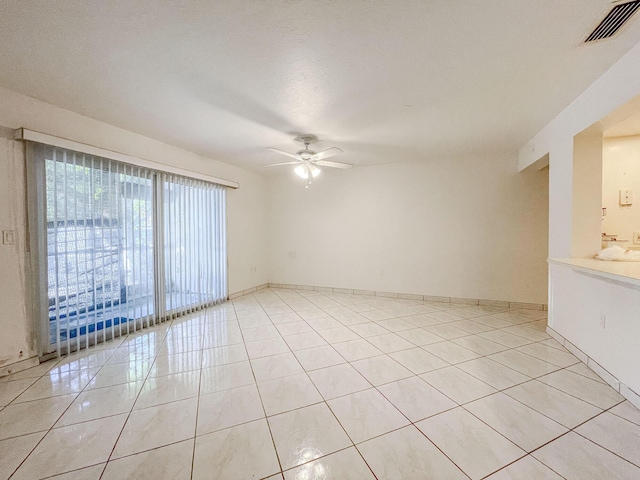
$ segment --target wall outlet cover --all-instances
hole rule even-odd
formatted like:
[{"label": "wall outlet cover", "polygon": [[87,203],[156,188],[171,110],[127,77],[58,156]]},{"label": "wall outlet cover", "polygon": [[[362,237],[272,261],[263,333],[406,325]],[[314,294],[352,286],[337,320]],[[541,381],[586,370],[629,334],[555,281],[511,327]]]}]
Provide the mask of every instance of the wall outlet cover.
[{"label": "wall outlet cover", "polygon": [[633,243],[636,244],[640,244],[640,232],[634,232],[633,237]]}]

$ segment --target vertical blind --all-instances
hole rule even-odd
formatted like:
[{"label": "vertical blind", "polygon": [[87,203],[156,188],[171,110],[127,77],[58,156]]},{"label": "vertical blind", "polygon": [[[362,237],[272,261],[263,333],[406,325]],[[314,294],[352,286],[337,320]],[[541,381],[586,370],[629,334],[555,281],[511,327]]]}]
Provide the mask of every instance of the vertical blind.
[{"label": "vertical blind", "polygon": [[48,335],[43,354],[55,350],[58,354],[75,350],[223,301],[227,295],[226,248],[226,189],[222,186],[55,147],[39,145],[32,161],[41,162],[39,170],[46,192],[40,218],[46,218],[46,252],[40,252],[40,258],[47,258],[47,287],[41,296],[48,309],[46,330]]},{"label": "vertical blind", "polygon": [[214,304],[226,296],[226,282],[217,281],[227,277],[226,266],[226,245],[225,188],[205,182],[167,174],[161,174],[161,190],[163,217],[163,244],[164,297],[159,299],[163,317],[190,312],[203,306]]}]

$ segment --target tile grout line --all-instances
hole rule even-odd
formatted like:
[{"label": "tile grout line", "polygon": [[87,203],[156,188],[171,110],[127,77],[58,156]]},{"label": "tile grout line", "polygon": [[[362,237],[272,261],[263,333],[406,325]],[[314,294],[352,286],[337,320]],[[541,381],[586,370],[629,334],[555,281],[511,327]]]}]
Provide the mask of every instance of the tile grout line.
[{"label": "tile grout line", "polygon": [[[254,384],[260,400],[264,415],[264,419],[266,424],[268,428],[277,462],[280,470],[279,471],[282,477],[284,477],[282,463],[276,447],[275,440],[270,423],[269,425],[267,414],[262,395],[258,386],[258,383],[248,350],[246,345],[246,341],[244,341],[244,333],[242,332],[242,328],[240,328],[242,339],[243,337],[243,344],[247,355],[248,361],[254,380]],[[237,319],[237,311],[234,304],[233,307]],[[251,294],[254,298],[256,297],[252,294]],[[273,475],[275,475],[279,472],[277,472]],[[195,458],[195,451],[194,456]]]}]

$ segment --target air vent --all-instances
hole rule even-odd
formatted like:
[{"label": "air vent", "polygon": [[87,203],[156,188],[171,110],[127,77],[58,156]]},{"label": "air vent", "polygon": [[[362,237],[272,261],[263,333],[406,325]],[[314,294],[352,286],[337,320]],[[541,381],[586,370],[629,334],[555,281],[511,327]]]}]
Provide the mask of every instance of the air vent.
[{"label": "air vent", "polygon": [[640,7],[640,0],[636,0],[627,3],[616,5],[585,40],[585,43],[596,41],[608,38],[614,35],[629,19]]}]

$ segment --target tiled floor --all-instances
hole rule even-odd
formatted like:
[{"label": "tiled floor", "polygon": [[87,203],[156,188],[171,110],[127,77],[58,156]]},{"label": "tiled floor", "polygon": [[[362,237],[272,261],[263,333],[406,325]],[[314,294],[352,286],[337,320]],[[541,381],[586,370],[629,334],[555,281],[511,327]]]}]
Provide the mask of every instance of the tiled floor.
[{"label": "tiled floor", "polygon": [[400,299],[288,290],[263,290],[232,302],[0,379],[0,479],[227,479],[481,479],[640,479],[640,412],[545,333],[546,312],[420,302]]}]

